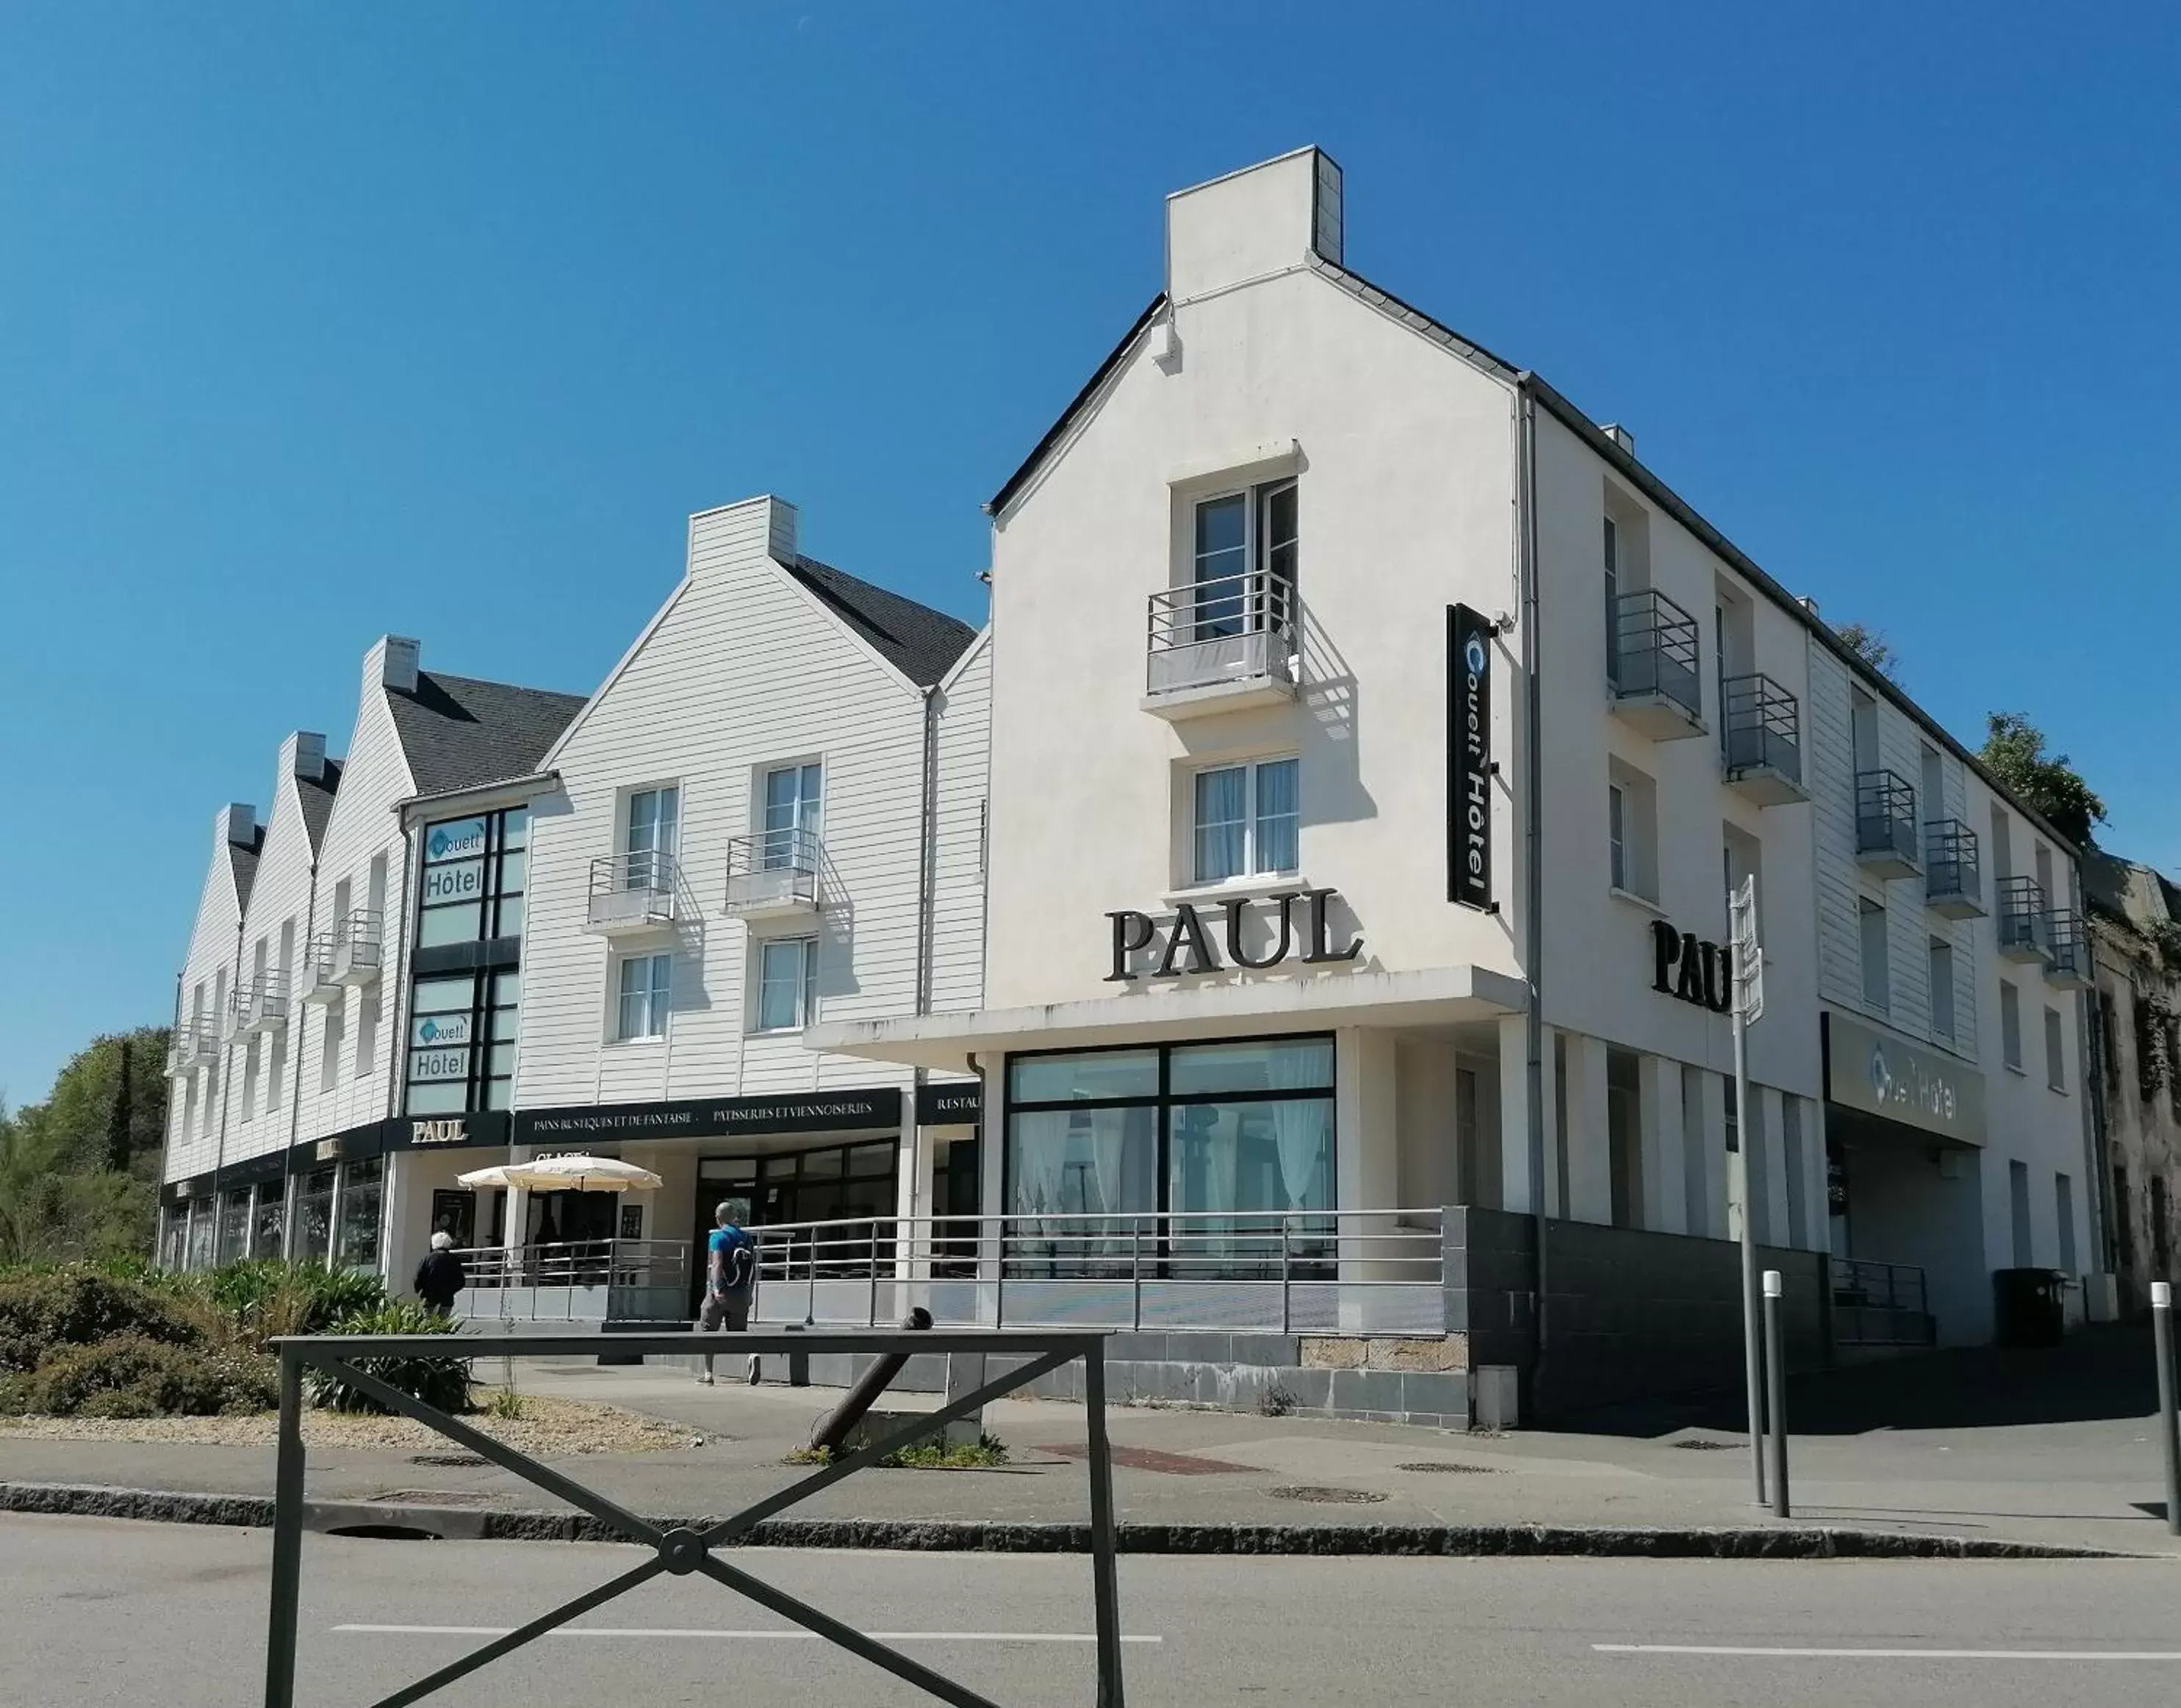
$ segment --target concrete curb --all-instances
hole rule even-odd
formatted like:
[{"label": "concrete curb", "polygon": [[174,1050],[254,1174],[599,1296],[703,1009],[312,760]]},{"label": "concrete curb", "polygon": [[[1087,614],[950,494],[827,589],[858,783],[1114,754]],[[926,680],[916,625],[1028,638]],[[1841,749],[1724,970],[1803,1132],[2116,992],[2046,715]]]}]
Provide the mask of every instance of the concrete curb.
[{"label": "concrete curb", "polygon": [[[1826,1527],[1637,1528],[1537,1525],[1150,1524],[1123,1522],[1118,1528],[1119,1551],[1133,1554],[1316,1556],[1563,1556],[1622,1558],[2004,1560],[2149,1557],[2089,1547]],[[776,1519],[759,1523],[737,1545],[936,1552],[1088,1553],[1088,1524],[933,1520]],[[584,1514],[356,1502],[311,1502],[306,1526],[321,1533],[419,1534],[435,1539],[544,1541],[627,1541],[617,1531]],[[0,1511],[269,1529],[274,1507],[271,1497],[58,1484],[0,1483]],[[710,1517],[654,1518],[661,1527],[706,1525]]]}]

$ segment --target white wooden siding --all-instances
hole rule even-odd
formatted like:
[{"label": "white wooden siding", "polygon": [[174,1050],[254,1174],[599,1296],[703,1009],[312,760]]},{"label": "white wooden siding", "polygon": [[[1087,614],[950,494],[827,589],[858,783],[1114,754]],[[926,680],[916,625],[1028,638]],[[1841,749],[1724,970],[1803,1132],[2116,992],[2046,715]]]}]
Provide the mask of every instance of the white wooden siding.
[{"label": "white wooden siding", "polygon": [[975,1010],[981,1003],[984,956],[984,863],[991,699],[991,636],[987,631],[944,690],[938,740],[931,1008],[936,1012]]},{"label": "white wooden siding", "polygon": [[[692,519],[687,579],[553,756],[563,793],[539,805],[533,819],[524,955],[525,989],[516,1083],[517,1106],[835,1088],[906,1077],[904,1072],[805,1051],[797,1033],[748,1034],[752,935],[819,935],[818,1015],[831,1019],[909,1013],[914,1006],[923,721],[922,697],[765,554],[792,552],[792,510],[765,499]],[[824,916],[819,922],[742,922],[724,912],[728,840],[757,829],[765,768],[815,758],[823,764]],[[584,930],[590,862],[616,852],[626,790],[664,781],[680,786],[680,926],[660,939],[609,942]],[[671,1013],[664,1041],[624,1044],[611,1041],[619,957],[671,947],[676,957]]]},{"label": "white wooden siding", "polygon": [[[209,862],[183,966],[178,1017],[185,1026],[191,1020],[193,990],[200,982],[205,989],[204,1017],[217,1028],[224,1025],[214,1006],[223,972],[231,990],[236,967],[236,931],[240,915],[227,831],[231,808],[222,808],[214,819]],[[164,1178],[171,1182],[209,1171],[215,1165],[219,1138],[218,1099],[221,1077],[218,1068],[206,1066],[174,1077],[171,1085]]]},{"label": "white wooden siding", "polygon": [[[244,1063],[250,1041],[238,1037],[229,1050],[231,1069],[236,1077],[228,1110],[227,1134],[220,1160],[228,1164],[284,1149],[290,1139],[299,1057],[296,1045],[302,1011],[296,978],[303,956],[312,891],[312,852],[297,783],[285,762],[275,777],[273,801],[241,936],[241,980],[254,978],[256,945],[264,939],[268,972],[279,972],[282,925],[294,922],[294,961],[289,967],[289,1023],[284,1039],[261,1034],[253,1097],[246,1105]],[[266,1109],[273,1084],[271,1069],[277,1049],[282,1054],[284,1078],[274,1108]]]}]

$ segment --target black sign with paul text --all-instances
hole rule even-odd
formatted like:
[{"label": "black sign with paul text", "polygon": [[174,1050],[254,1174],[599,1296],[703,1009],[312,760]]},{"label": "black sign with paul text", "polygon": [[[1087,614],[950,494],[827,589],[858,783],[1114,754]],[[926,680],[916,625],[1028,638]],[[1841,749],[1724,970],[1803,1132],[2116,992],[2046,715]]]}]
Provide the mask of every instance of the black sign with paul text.
[{"label": "black sign with paul text", "polygon": [[1488,913],[1499,911],[1494,895],[1491,840],[1494,765],[1491,739],[1492,673],[1496,625],[1468,606],[1459,603],[1448,607],[1448,823],[1449,901]]}]

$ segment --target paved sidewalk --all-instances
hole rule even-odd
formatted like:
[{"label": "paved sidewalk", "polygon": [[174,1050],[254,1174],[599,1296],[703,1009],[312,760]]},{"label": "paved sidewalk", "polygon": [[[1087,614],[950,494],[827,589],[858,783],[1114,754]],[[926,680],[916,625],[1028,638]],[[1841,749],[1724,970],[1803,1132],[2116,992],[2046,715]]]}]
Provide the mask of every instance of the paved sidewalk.
[{"label": "paved sidewalk", "polygon": [[[1497,1438],[1379,1424],[1128,1407],[1110,1413],[1119,1518],[1140,1525],[1355,1524],[1698,1528],[1775,1525],[1751,1500],[1748,1454],[1738,1438],[1702,1426],[1620,1434],[1523,1432]],[[1803,1435],[1792,1439],[1796,1523],[2181,1556],[2162,1521],[2162,1471],[2150,1417],[2121,1417],[1846,1432]],[[825,1389],[748,1388],[726,1378],[706,1389],[678,1369],[535,1362],[517,1364],[525,1392],[604,1401],[689,1425],[693,1446],[658,1454],[589,1456],[561,1462],[582,1479],[639,1512],[724,1514],[803,1474],[782,1463],[835,1394]],[[852,1477],[794,1509],[795,1517],[1027,1523],[1081,1522],[1087,1512],[1080,1408],[1060,1402],[1004,1401],[988,1408],[986,1427],[1008,1446],[1013,1463],[985,1471],[873,1471]],[[0,1480],[265,1495],[272,1487],[271,1450],[0,1438]],[[422,1465],[405,1453],[314,1448],[307,1479],[312,1499],[554,1511],[558,1501],[500,1469]],[[936,1399],[904,1395],[897,1407],[933,1406]]]}]

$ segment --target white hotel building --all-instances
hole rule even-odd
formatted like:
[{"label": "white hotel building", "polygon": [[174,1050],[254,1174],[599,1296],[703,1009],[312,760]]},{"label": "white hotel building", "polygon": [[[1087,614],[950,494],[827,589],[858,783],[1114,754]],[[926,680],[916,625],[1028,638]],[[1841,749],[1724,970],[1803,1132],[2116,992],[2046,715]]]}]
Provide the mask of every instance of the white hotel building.
[{"label": "white hotel building", "polygon": [[[609,1314],[678,1311],[698,1224],[715,1197],[743,1197],[770,1235],[759,1315],[860,1322],[919,1301],[958,1320],[1111,1325],[1121,1392],[1244,1403],[1275,1386],[1304,1408],[1458,1420],[1515,1371],[1538,1412],[1735,1378],[1740,1353],[1730,1148],[1748,1149],[1754,1231],[1787,1278],[1798,1359],[1991,1334],[1995,1270],[2061,1269],[2097,1301],[2097,1182],[2080,1073],[2084,960],[2073,849],[1984,776],[1971,756],[1636,460],[1632,438],[1346,269],[1339,168],[1308,149],[1169,198],[1164,287],[992,503],[991,625],[981,634],[798,555],[792,510],[765,499],[693,518],[687,575],[603,687],[520,764],[377,802],[418,949],[389,961],[406,1066],[384,1082],[384,1250],[399,1277],[435,1222],[507,1253],[615,1238],[651,1287],[574,1284]],[[668,1182],[648,1201],[465,1204],[453,1176],[517,1148],[582,1147],[641,1160]],[[520,940],[436,923],[432,885],[515,807],[527,843]],[[1726,890],[1758,879],[1767,1010],[1749,1033],[1748,1107],[1736,1109],[1725,995]],[[279,809],[260,851],[225,821],[182,1011],[224,1011],[213,972],[244,866],[273,860]],[[232,1162],[190,1138],[171,1148],[176,1196]],[[457,978],[461,1033],[451,1059],[416,1034]],[[538,1259],[508,1257],[500,1280],[536,1282]]]}]

